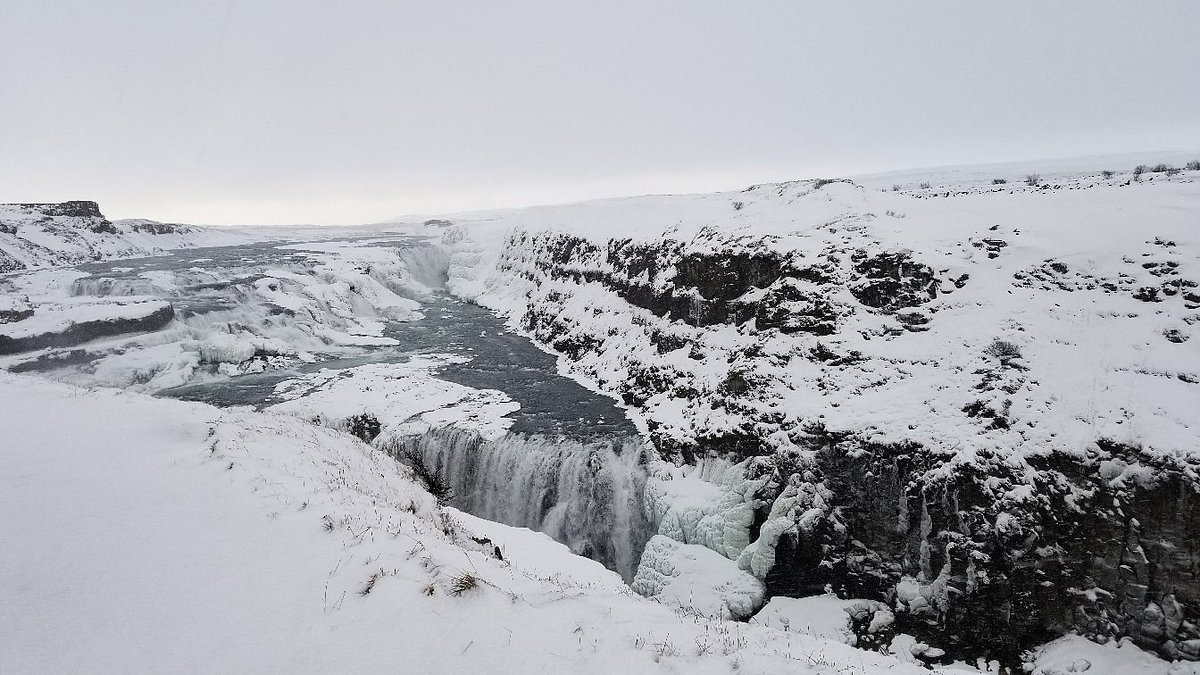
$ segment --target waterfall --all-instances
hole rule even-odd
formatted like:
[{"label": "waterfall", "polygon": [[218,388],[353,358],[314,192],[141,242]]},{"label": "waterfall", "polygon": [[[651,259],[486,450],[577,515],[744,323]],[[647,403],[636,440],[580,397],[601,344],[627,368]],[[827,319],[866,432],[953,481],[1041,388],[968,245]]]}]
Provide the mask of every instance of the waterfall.
[{"label": "waterfall", "polygon": [[445,288],[450,264],[450,248],[432,243],[431,245],[414,246],[401,249],[397,254],[403,266],[412,279],[432,290],[440,290]]},{"label": "waterfall", "polygon": [[71,296],[113,296],[154,295],[159,291],[150,280],[140,278],[84,277],[73,281],[69,290]]},{"label": "waterfall", "polygon": [[511,434],[489,441],[476,434],[445,427],[399,441],[390,450],[401,456],[417,457],[452,490],[452,506],[490,520],[541,531],[569,547],[574,553],[591,558],[620,573],[627,581],[633,578],[642,550],[652,533],[643,511],[644,469],[649,453],[637,439],[580,442],[564,438]]}]

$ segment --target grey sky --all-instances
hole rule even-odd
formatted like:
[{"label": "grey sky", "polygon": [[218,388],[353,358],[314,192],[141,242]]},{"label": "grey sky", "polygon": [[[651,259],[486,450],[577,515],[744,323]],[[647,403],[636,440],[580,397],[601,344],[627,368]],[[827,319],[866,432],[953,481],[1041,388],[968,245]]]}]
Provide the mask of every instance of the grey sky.
[{"label": "grey sky", "polygon": [[910,3],[696,2],[539,2],[129,1],[0,0],[0,201],[96,199],[110,216],[211,223],[350,223],[382,220],[405,213],[520,205],[624,194],[737,188],[753,182],[932,165],[1131,151],[1200,149],[1200,2],[968,2]]}]

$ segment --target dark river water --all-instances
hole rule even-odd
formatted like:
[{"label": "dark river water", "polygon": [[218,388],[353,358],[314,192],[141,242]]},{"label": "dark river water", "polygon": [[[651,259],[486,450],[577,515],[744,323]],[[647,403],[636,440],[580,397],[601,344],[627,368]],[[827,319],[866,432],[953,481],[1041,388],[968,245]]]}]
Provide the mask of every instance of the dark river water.
[{"label": "dark river water", "polygon": [[[612,399],[596,394],[568,378],[556,374],[556,358],[537,348],[530,340],[507,329],[502,320],[484,308],[458,300],[443,290],[435,290],[431,301],[422,302],[423,319],[388,322],[383,335],[398,340],[399,346],[365,348],[355,356],[334,358],[253,374],[247,374],[159,391],[158,395],[206,402],[220,406],[248,405],[260,408],[277,402],[272,396],[276,385],[284,380],[321,369],[342,369],[374,363],[398,363],[425,352],[468,356],[471,361],[444,366],[435,376],[470,387],[501,390],[522,406],[513,415],[513,433],[559,435],[577,439],[638,435],[634,426]],[[179,313],[201,314],[229,307],[239,285],[254,283],[266,269],[306,269],[319,262],[317,254],[285,248],[287,241],[175,251],[159,256],[84,264],[77,268],[91,276],[76,283],[81,289],[101,288],[124,284],[126,292],[138,294],[151,285],[140,275],[147,272],[170,273],[180,279],[204,277],[200,282],[182,285],[167,298]],[[359,237],[357,243],[398,249],[426,245],[422,240],[411,236]]]}]

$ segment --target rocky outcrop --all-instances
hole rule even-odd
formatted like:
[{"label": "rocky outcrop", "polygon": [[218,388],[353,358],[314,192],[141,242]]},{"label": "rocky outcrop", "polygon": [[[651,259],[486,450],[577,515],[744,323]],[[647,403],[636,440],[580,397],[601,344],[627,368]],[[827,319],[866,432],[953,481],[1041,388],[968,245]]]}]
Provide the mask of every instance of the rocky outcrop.
[{"label": "rocky outcrop", "polygon": [[213,243],[233,243],[239,236],[219,235],[190,226],[142,220],[109,221],[94,201],[69,201],[60,203],[34,203],[0,204],[0,273],[34,268],[73,265],[103,259],[151,255],[162,250],[196,245],[202,241]]},{"label": "rocky outcrop", "polygon": [[[1105,442],[1104,450],[1084,457],[1049,454],[1023,466],[993,455],[976,464],[949,464],[950,458],[917,446],[878,445],[815,431],[809,440],[814,460],[800,467],[782,467],[784,481],[801,476],[816,487],[804,507],[810,510],[805,526],[783,536],[776,551],[777,562],[766,580],[771,593],[798,596],[816,594],[828,585],[846,597],[863,597],[889,601],[896,607],[900,631],[926,637],[961,654],[983,654],[1018,664],[1021,651],[1050,637],[1073,631],[1096,638],[1130,636],[1141,646],[1172,658],[1199,658],[1200,589],[1195,574],[1200,567],[1200,486],[1195,467],[1147,455],[1138,449]],[[1034,490],[1026,491],[1032,470]]]},{"label": "rocky outcrop", "polygon": [[4,296],[0,296],[0,324],[12,323],[32,316],[34,312],[33,308],[26,297]]},{"label": "rocky outcrop", "polygon": [[48,217],[59,217],[94,218],[106,220],[100,211],[97,201],[69,201],[57,203],[22,203],[13,205],[27,210],[39,212]]},{"label": "rocky outcrop", "polygon": [[[1124,636],[1167,657],[1200,658],[1200,586],[1195,499],[1200,496],[1195,441],[1197,314],[1195,248],[1189,248],[1187,210],[1128,200],[1117,188],[1097,187],[1095,215],[1071,228],[1078,201],[1007,204],[991,197],[961,208],[926,203],[906,216],[905,198],[842,184],[765,186],[729,195],[643,198],[578,206],[579,223],[567,207],[514,219],[493,270],[452,286],[496,309],[564,357],[564,366],[641,410],[652,443],[665,460],[701,466],[714,456],[746,468],[748,480],[761,482],[739,567],[765,581],[768,595],[807,596],[831,587],[844,596],[886,603],[896,611],[897,628],[964,656],[987,656],[1017,666],[1021,651],[1069,631],[1103,639]],[[613,235],[594,232],[607,216]],[[1079,252],[1080,231],[1089,233],[1087,251]]]},{"label": "rocky outcrop", "polygon": [[[744,457],[772,452],[764,437],[789,428],[764,398],[763,384],[770,378],[759,371],[761,353],[752,336],[777,334],[823,336],[835,334],[844,318],[861,311],[892,315],[899,322],[928,323],[928,317],[894,310],[916,307],[937,297],[939,285],[949,285],[907,251],[869,253],[859,248],[844,256],[828,250],[816,255],[800,250],[779,251],[772,238],[735,237],[709,230],[690,242],[667,240],[650,243],[615,238],[602,244],[562,233],[517,231],[509,236],[499,267],[506,273],[523,278],[533,286],[521,325],[538,339],[574,360],[606,350],[612,331],[601,333],[554,309],[572,301],[569,288],[562,292],[552,281],[574,286],[596,285],[664,321],[641,326],[660,359],[630,360],[619,356],[630,376],[612,384],[627,404],[641,405],[657,397],[692,399],[702,396],[700,384],[680,369],[667,364],[666,354],[684,349],[692,360],[723,358],[731,364],[719,381],[710,384],[714,394],[707,402],[726,413],[731,421],[724,429],[700,428],[684,440],[662,431],[653,416],[648,421],[652,438],[664,456],[692,461],[701,446],[705,451]],[[723,354],[705,353],[689,328],[732,326],[752,344]]]},{"label": "rocky outcrop", "polygon": [[143,316],[131,318],[111,318],[76,322],[61,330],[17,337],[0,334],[0,354],[11,354],[46,348],[69,347],[100,338],[129,333],[154,331],[162,328],[171,322],[174,317],[174,311],[171,305],[167,304]]},{"label": "rocky outcrop", "polygon": [[832,333],[838,316],[828,298],[829,286],[838,282],[828,261],[806,261],[803,257],[783,254],[770,248],[770,241],[759,238],[730,238],[713,231],[704,234],[705,246],[669,240],[650,244],[624,239],[611,239],[602,247],[586,239],[558,233],[515,233],[506,244],[508,250],[535,251],[538,271],[550,278],[601,283],[631,304],[660,316],[695,326],[723,324],[743,325],[750,321],[785,332]]}]

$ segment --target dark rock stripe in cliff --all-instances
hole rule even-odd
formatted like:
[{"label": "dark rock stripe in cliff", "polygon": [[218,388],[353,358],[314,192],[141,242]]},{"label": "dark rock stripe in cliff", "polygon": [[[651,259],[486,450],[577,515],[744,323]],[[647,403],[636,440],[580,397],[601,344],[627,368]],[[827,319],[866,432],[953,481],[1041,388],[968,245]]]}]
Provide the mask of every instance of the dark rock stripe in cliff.
[{"label": "dark rock stripe in cliff", "polygon": [[146,316],[138,318],[109,319],[76,323],[60,332],[17,338],[0,335],[0,354],[9,354],[36,350],[51,347],[69,347],[99,338],[129,333],[155,331],[167,325],[174,317],[174,308],[168,305]]}]

